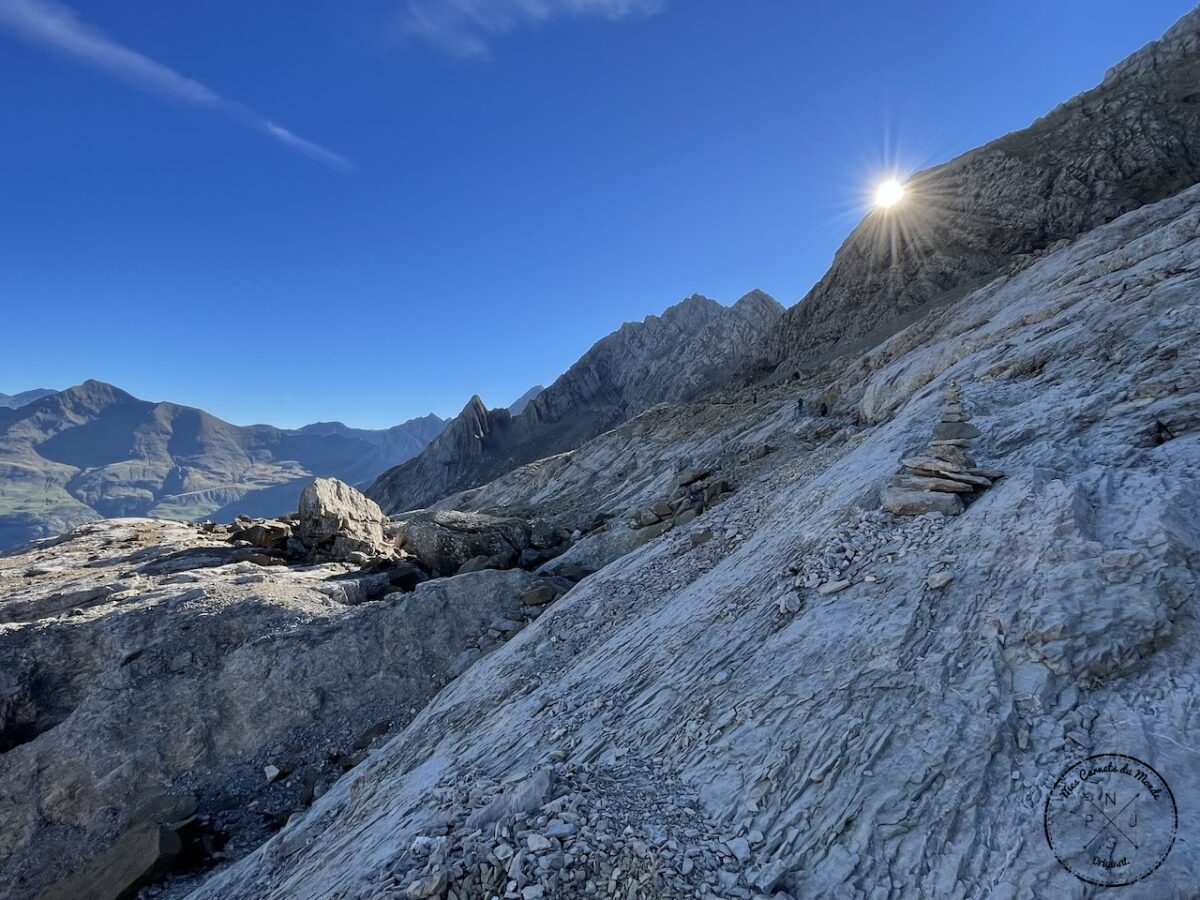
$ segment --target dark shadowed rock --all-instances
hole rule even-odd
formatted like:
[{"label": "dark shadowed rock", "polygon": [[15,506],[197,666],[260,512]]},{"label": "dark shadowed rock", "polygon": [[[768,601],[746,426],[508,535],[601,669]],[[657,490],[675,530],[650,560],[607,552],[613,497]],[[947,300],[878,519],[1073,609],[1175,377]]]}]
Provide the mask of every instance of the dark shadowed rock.
[{"label": "dark shadowed rock", "polygon": [[154,882],[168,873],[182,849],[182,843],[174,828],[158,825],[142,825],[127,831],[106,851],[96,858],[82,871],[54,884],[37,896],[39,900],[125,900],[133,895],[139,887]]},{"label": "dark shadowed rock", "polygon": [[458,573],[469,562],[473,563],[472,570],[495,568],[511,568],[517,564],[521,552],[531,546],[532,528],[522,519],[490,516],[486,514],[436,510],[421,510],[388,527],[399,549],[413,556],[432,573],[443,576]]},{"label": "dark shadowed rock", "polygon": [[801,302],[790,308],[770,343],[774,360],[790,360],[778,371],[790,373],[799,365],[879,342],[918,316],[931,304],[946,303],[1012,267],[1016,254],[1035,254],[1146,204],[1168,197],[1200,180],[1200,104],[1195,100],[1200,77],[1200,10],[1191,11],[1160,39],[1112,68],[1099,86],[1066,102],[1027,127],[914,176],[906,186],[906,201],[892,209],[870,212],[843,244],[826,274]]}]

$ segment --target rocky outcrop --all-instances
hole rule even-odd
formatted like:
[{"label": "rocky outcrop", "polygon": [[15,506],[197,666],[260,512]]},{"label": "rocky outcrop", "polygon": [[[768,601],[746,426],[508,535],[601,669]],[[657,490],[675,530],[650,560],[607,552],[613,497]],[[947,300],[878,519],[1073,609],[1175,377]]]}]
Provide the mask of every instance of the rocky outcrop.
[{"label": "rocky outcrop", "polygon": [[659,536],[675,527],[688,524],[708,509],[725,499],[733,490],[733,485],[723,478],[718,478],[710,469],[689,467],[684,468],[674,479],[671,493],[664,498],[635,510],[630,521],[632,528],[644,529],[643,540]]},{"label": "rocky outcrop", "polygon": [[[1135,900],[1192,897],[1200,880],[1200,795],[1194,769],[1200,738],[1200,621],[1194,608],[1200,582],[1200,338],[1200,185],[1123,216],[996,278],[840,365],[754,390],[734,385],[693,402],[657,405],[566,453],[524,465],[445,504],[463,512],[531,510],[575,523],[571,549],[534,572],[488,570],[438,579],[352,608],[339,601],[351,568],[230,565],[232,547],[197,530],[153,523],[157,536],[86,531],[0,560],[0,659],[16,660],[3,687],[20,724],[0,762],[0,880],[20,897],[100,853],[134,821],[132,796],[194,791],[203,828],[232,831],[230,859],[269,832],[274,836],[248,855],[165,890],[200,900],[345,897],[768,897],[1083,897],[1095,893],[1048,843],[1044,814],[1060,774],[1098,751],[1145,759],[1173,788],[1170,810],[1142,798],[1175,843],[1120,895]],[[911,479],[965,474],[992,482],[963,515],[896,515],[877,509],[878,489],[900,457]],[[696,483],[707,470],[738,486],[679,526],[645,540],[625,519]],[[1141,847],[1110,831],[1108,858],[1083,849],[1070,858],[1098,882],[1131,865]],[[967,450],[1005,477],[965,472]],[[566,569],[598,568],[577,584]]]},{"label": "rocky outcrop", "polygon": [[783,373],[879,343],[933,306],[944,305],[1036,255],[1145,204],[1168,197],[1200,180],[1200,9],[1185,15],[1165,36],[1111,69],[1099,86],[1068,101],[1028,127],[910,178],[902,205],[869,213],[843,244],[825,276],[786,316],[770,344]]},{"label": "rocky outcrop", "polygon": [[597,343],[556,382],[541,392],[516,417],[507,409],[488,410],[477,396],[418,457],[385,473],[367,491],[389,514],[428,506],[452,493],[479,485],[530,461],[569,450],[658,403],[689,401],[728,381],[734,372],[763,361],[763,344],[782,313],[782,307],[763,292],[751,292],[729,308],[697,295],[639,323],[630,323]]},{"label": "rocky outcrop", "polygon": [[366,562],[369,558],[390,555],[394,545],[383,535],[384,517],[378,505],[353,488],[335,479],[318,478],[305,487],[300,496],[298,515],[297,537],[313,558],[319,561],[355,561]]},{"label": "rocky outcrop", "polygon": [[[541,610],[521,604],[536,578],[526,571],[487,571],[415,585],[410,593],[387,587],[389,576],[353,572],[343,564],[265,567],[232,560],[237,549],[196,526],[123,518],[84,526],[70,535],[0,558],[0,825],[0,895],[25,900],[48,888],[47,898],[119,897],[172,871],[190,872],[243,855],[311,803],[344,773],[358,766],[451,679],[519,633]],[[162,813],[179,794],[192,796],[192,809],[181,817]],[[370,591],[377,601],[350,606]]]}]

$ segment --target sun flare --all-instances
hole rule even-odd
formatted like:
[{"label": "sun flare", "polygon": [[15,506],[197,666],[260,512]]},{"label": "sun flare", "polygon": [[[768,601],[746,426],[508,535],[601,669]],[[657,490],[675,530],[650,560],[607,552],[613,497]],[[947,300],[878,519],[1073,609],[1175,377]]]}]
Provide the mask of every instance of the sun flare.
[{"label": "sun flare", "polygon": [[895,178],[884,181],[877,186],[874,197],[874,206],[878,209],[887,209],[895,206],[903,200],[905,193],[904,185]]}]

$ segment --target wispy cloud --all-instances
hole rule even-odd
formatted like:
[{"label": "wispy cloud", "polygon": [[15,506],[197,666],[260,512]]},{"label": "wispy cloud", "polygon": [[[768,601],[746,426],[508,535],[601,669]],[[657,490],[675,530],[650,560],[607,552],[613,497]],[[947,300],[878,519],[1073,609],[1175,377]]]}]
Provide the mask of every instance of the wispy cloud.
[{"label": "wispy cloud", "polygon": [[98,30],[79,20],[72,10],[54,0],[0,0],[0,27],[8,29],[23,40],[104,72],[138,89],[167,99],[217,111],[323,163],[339,169],[350,169],[349,161],[334,152],[302,138],[242,103],[224,98],[203,84],[188,78],[172,69],[114,41]]},{"label": "wispy cloud", "polygon": [[523,27],[534,26],[554,18],[594,16],[612,20],[649,16],[664,8],[669,0],[407,0],[401,19],[401,31],[404,36],[417,36],[436,46],[461,56],[487,56],[491,39]]}]

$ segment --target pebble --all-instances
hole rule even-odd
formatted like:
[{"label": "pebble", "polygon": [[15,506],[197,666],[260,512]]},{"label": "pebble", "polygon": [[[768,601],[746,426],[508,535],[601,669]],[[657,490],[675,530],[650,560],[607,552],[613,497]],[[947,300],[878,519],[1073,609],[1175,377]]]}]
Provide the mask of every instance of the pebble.
[{"label": "pebble", "polygon": [[846,578],[842,580],[827,582],[818,587],[818,592],[825,595],[833,594],[841,591],[851,586],[852,582]]},{"label": "pebble", "polygon": [[947,572],[938,572],[929,576],[927,580],[928,586],[933,589],[941,589],[948,585],[954,579],[954,574]]}]

